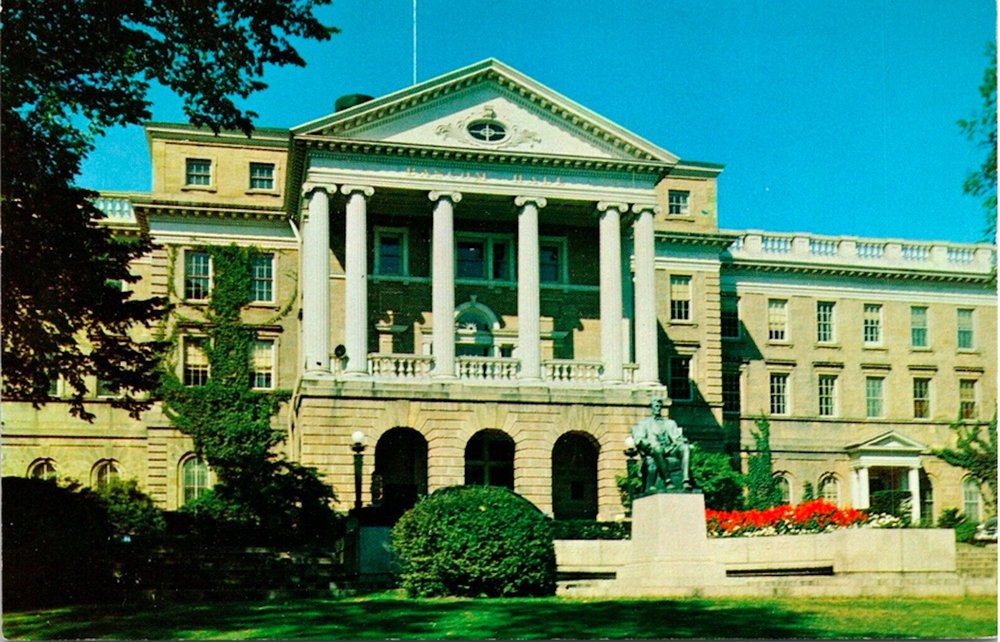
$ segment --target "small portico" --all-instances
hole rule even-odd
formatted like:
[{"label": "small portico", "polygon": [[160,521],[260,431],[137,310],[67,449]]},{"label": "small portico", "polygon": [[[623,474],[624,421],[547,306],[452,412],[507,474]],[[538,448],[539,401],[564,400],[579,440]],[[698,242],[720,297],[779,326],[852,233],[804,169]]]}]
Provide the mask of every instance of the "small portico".
[{"label": "small portico", "polygon": [[884,490],[901,492],[909,497],[912,523],[918,523],[921,517],[921,453],[928,451],[925,445],[895,431],[890,431],[858,444],[847,447],[851,468],[852,503],[857,508],[866,509],[871,507],[871,496],[874,491]]}]

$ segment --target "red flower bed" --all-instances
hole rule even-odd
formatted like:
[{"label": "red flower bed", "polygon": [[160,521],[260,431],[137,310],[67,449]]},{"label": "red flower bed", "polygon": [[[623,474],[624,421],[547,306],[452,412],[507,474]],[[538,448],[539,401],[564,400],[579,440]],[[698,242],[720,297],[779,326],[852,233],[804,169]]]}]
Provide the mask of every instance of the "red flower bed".
[{"label": "red flower bed", "polygon": [[820,499],[801,503],[795,506],[783,505],[767,509],[754,509],[743,511],[724,511],[706,510],[707,531],[710,537],[754,536],[827,532],[834,529],[866,524],[869,518],[866,512],[850,508],[842,508]]}]

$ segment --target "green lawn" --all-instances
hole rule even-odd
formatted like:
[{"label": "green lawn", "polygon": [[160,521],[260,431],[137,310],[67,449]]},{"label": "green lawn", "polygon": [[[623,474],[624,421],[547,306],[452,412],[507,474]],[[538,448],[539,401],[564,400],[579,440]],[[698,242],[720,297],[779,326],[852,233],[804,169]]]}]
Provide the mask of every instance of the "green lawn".
[{"label": "green lawn", "polygon": [[225,603],[178,603],[128,607],[90,606],[4,614],[3,633],[6,638],[33,639],[119,638],[190,639],[285,639],[486,638],[774,638],[885,638],[908,637],[945,638],[993,637],[997,635],[997,598],[732,599],[644,600],[509,599],[461,599],[409,600],[395,593],[366,598],[322,599]]}]

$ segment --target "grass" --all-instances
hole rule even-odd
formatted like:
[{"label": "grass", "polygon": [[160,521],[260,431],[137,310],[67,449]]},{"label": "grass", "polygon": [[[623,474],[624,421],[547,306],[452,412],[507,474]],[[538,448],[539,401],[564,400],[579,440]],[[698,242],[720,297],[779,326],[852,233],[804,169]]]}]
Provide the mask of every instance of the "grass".
[{"label": "grass", "polygon": [[407,599],[396,592],[364,598],[215,603],[182,603],[121,606],[81,606],[4,614],[3,635],[12,639],[274,639],[365,639],[462,638],[466,639],[595,638],[895,638],[904,637],[943,638],[995,637],[997,633],[997,602],[995,597],[955,598],[775,599],[587,600],[553,598],[519,599]]}]

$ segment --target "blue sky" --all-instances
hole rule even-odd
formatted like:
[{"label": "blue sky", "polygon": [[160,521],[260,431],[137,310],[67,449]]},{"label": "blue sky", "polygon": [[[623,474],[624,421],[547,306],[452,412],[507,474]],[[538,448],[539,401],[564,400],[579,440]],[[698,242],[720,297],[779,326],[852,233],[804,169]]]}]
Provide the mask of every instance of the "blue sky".
[{"label": "blue sky", "polygon": [[[719,185],[719,219],[722,227],[972,242],[981,239],[984,217],[980,203],[961,192],[964,176],[981,162],[983,153],[962,135],[955,121],[978,113],[986,43],[996,38],[996,6],[991,0],[737,1],[636,0],[613,3],[584,0],[550,1],[418,0],[418,77],[421,81],[492,56],[684,159],[724,163]],[[271,86],[244,104],[260,114],[259,126],[291,127],[332,112],[336,97],[349,93],[385,94],[412,83],[412,0],[336,0],[319,15],[343,30],[329,42],[299,47],[308,67],[270,69],[264,79]],[[148,155],[141,127],[111,130],[85,163],[79,184],[98,189],[148,191],[151,183]],[[183,122],[180,101],[162,89],[152,93],[154,120]]]}]

